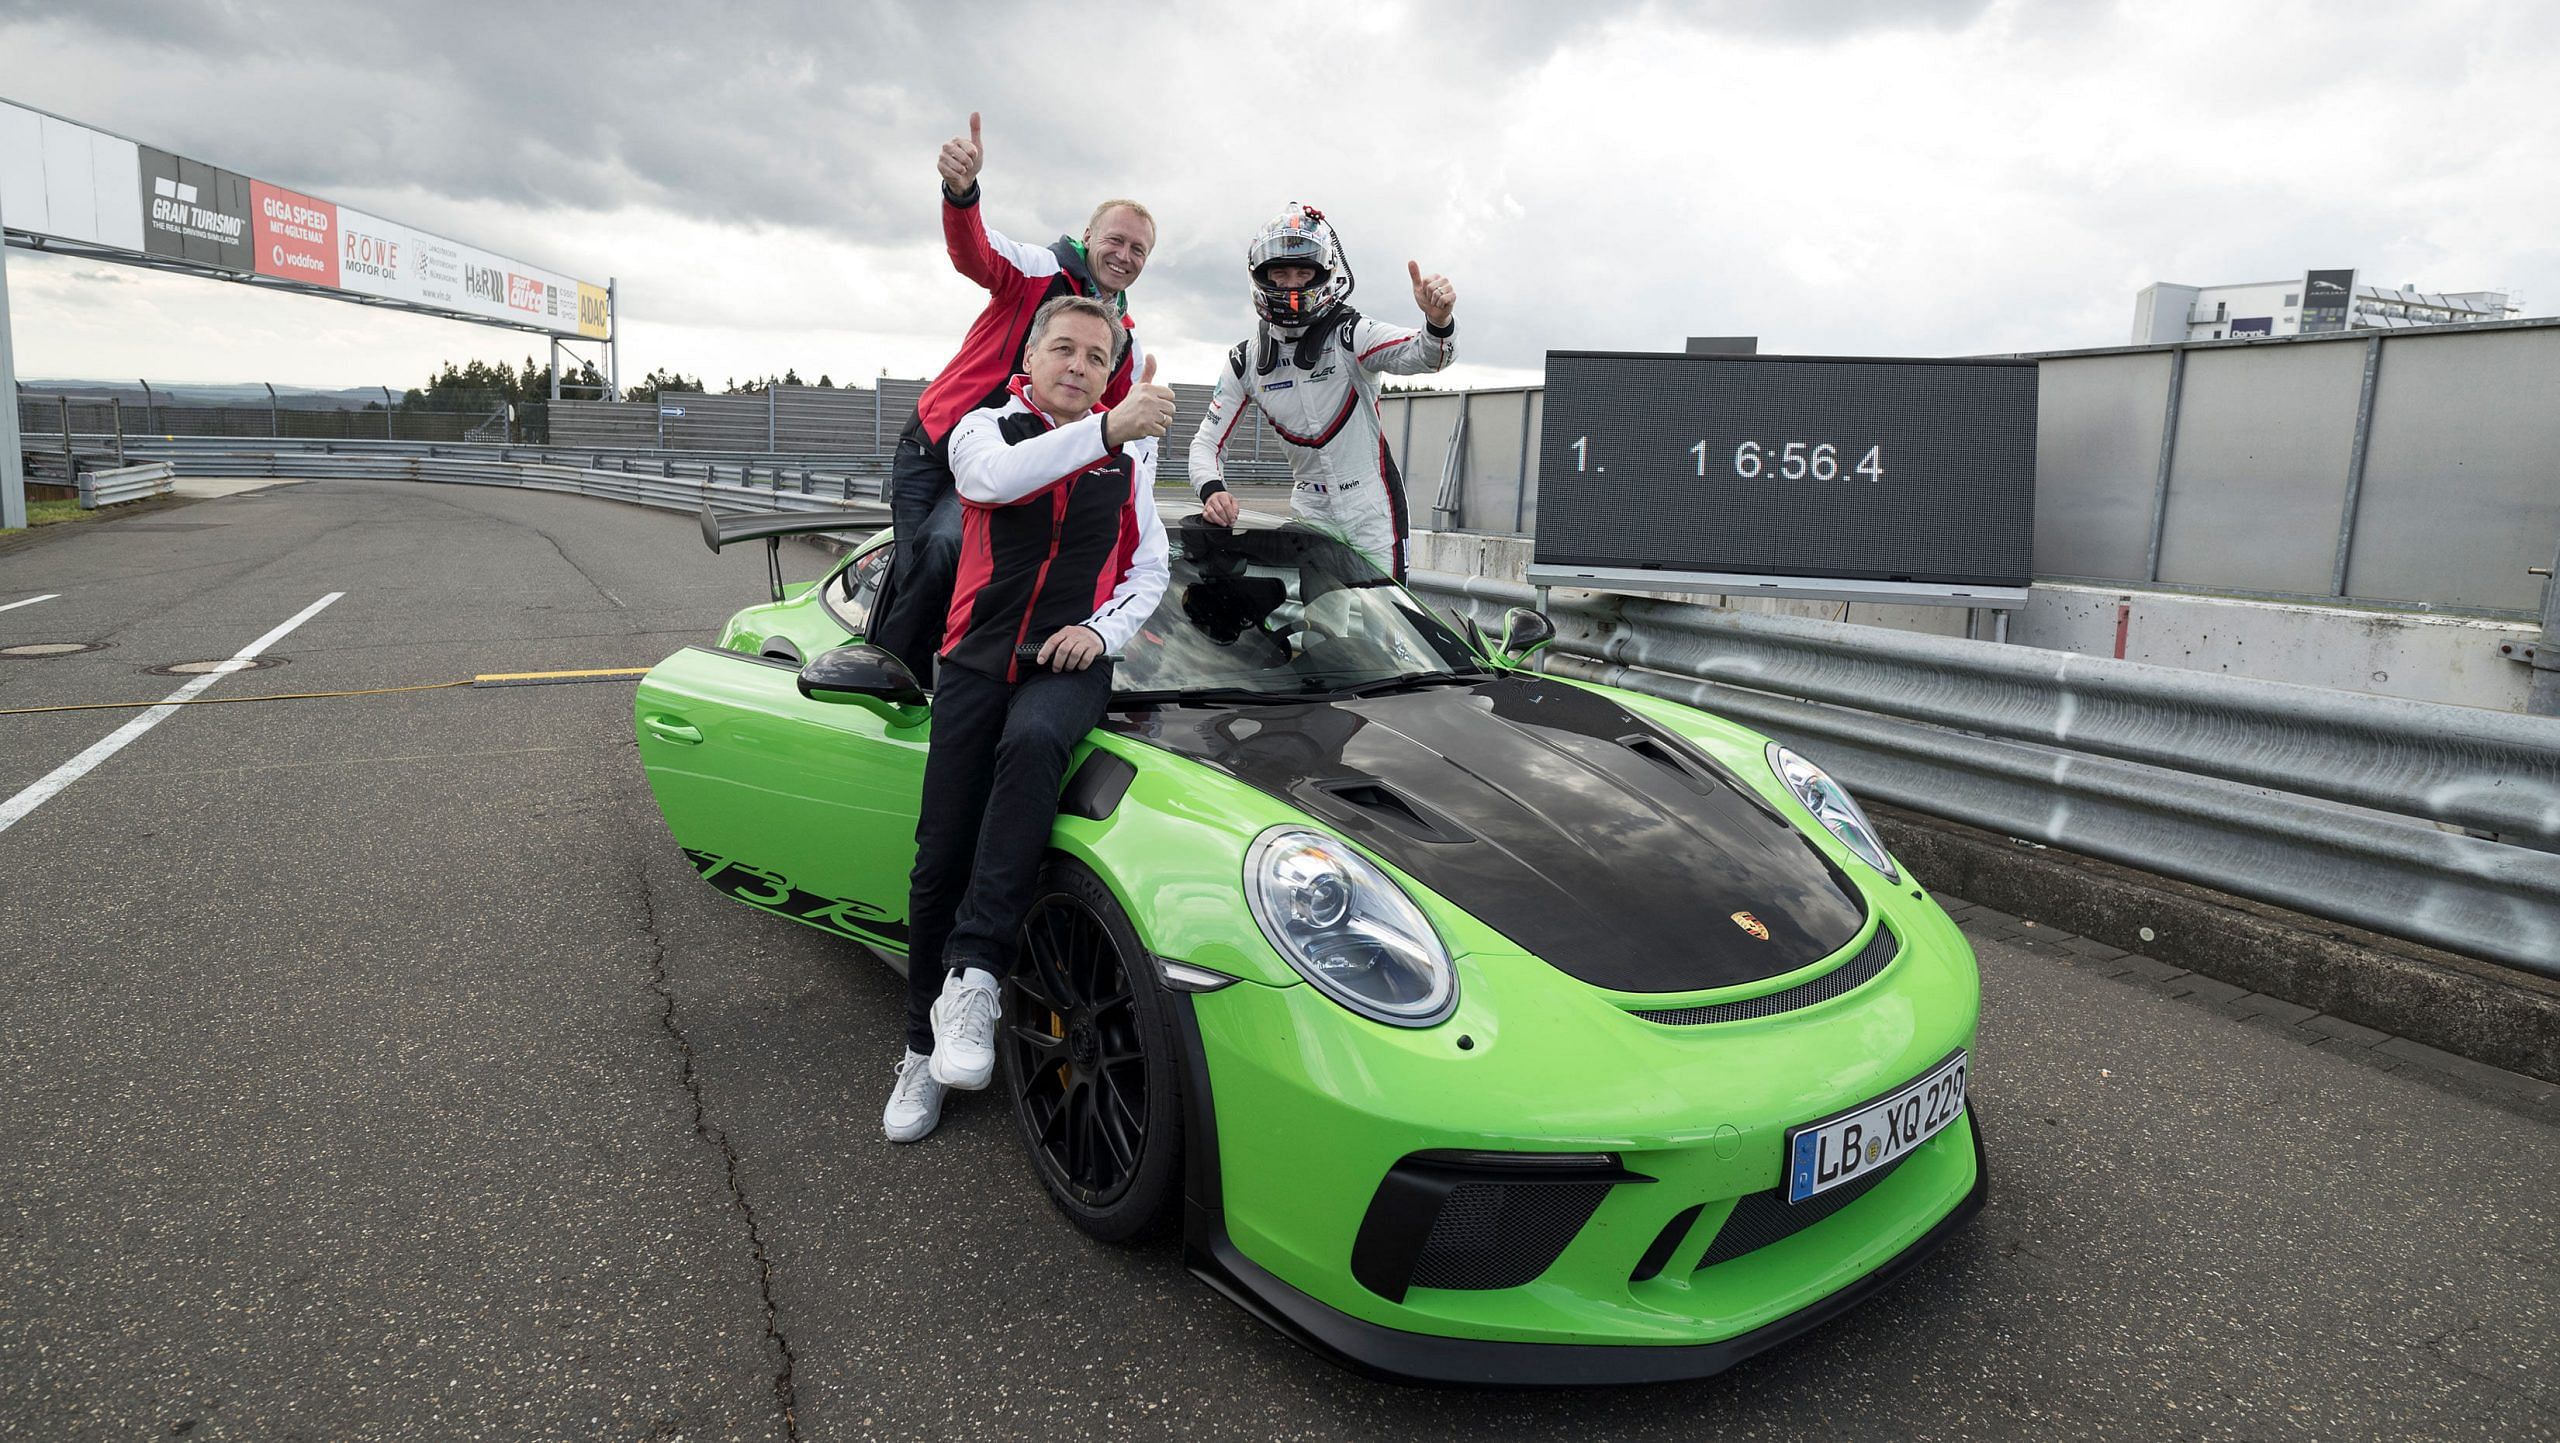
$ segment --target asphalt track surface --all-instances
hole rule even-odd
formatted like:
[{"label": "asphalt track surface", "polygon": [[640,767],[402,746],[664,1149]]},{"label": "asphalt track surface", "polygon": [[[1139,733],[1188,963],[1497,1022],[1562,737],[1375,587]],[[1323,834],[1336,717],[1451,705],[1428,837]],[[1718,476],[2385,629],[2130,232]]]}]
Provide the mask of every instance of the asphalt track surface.
[{"label": "asphalt track surface", "polygon": [[[1876,1303],[1717,1380],[1560,1395],[1446,1392],[1377,1385],[1304,1354],[1184,1274],[1171,1245],[1119,1252],[1086,1242],[1046,1204],[991,1093],[959,1099],[925,1145],[887,1145],[876,1124],[896,1048],[896,980],[855,948],[724,900],[692,877],[650,803],[634,754],[628,682],[185,707],[0,835],[0,1438],[24,1439],[685,1438],[2243,1438],[2546,1439],[2560,1432],[2560,1132],[2544,1113],[2342,1057],[1984,937],[1985,1016],[1974,1088],[1995,1160],[1993,1201],[1975,1226]],[[160,699],[178,684],[141,668],[226,657],[331,591],[345,594],[274,646],[282,666],[223,678],[208,696],[404,686],[493,672],[648,665],[762,594],[760,556],[705,552],[689,518],[547,493],[318,481],[88,526],[0,553],[0,604],[50,590],[59,599],[0,613],[0,642],[107,641],[106,651],[0,663],[0,707]],[[0,717],[0,800],[109,734],[130,712]],[[789,574],[811,576],[825,559],[793,545]]]}]

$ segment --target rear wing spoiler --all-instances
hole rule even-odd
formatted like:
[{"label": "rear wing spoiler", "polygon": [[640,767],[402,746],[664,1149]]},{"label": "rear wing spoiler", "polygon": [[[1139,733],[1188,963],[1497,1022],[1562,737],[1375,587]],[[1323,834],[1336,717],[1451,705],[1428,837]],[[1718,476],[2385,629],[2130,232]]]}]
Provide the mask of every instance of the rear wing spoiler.
[{"label": "rear wing spoiler", "polygon": [[777,514],[757,512],[720,514],[705,502],[697,513],[705,544],[716,554],[728,543],[763,538],[778,544],[779,536],[841,530],[875,531],[891,523],[888,506],[878,503],[845,509]]},{"label": "rear wing spoiler", "polygon": [[786,513],[757,513],[719,514],[705,501],[697,514],[705,544],[717,554],[727,543],[760,538],[766,540],[769,586],[772,601],[784,600],[784,585],[779,557],[779,541],[785,535],[835,531],[875,531],[889,523],[889,507],[880,503],[836,510]]}]

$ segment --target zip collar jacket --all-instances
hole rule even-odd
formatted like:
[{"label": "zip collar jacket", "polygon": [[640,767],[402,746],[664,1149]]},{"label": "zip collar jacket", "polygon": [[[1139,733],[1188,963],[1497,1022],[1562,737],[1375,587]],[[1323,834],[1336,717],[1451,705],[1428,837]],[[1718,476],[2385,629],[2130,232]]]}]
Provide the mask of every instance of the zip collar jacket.
[{"label": "zip collar jacket", "polygon": [[[909,432],[928,448],[942,446],[961,417],[972,409],[997,404],[1007,393],[1007,383],[1024,367],[1029,326],[1040,305],[1057,295],[1094,295],[1098,290],[1085,257],[1072,237],[1062,236],[1047,248],[1018,243],[987,227],[980,206],[980,189],[976,187],[957,201],[945,192],[942,207],[946,249],[954,269],[990,294],[954,357],[941,370],[921,395]],[[1121,323],[1129,338],[1122,358],[1102,393],[1104,406],[1125,398],[1134,377],[1142,373],[1144,353],[1124,305]]]},{"label": "zip collar jacket", "polygon": [[1015,648],[1040,643],[1064,626],[1086,625],[1116,657],[1155,609],[1167,585],[1167,538],[1153,501],[1158,442],[1144,437],[1114,449],[1104,444],[1104,408],[1060,426],[1030,402],[1027,376],[1016,376],[1003,406],[971,411],[952,429],[948,444],[956,488],[964,504],[961,555],[941,651],[944,661],[1010,682],[1022,679]]}]

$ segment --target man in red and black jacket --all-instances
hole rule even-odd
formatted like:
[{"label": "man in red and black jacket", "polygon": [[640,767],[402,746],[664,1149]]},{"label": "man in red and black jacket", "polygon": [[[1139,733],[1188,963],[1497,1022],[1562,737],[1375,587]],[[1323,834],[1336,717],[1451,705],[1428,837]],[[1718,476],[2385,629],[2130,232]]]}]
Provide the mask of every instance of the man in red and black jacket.
[{"label": "man in red and black jacket", "polygon": [[1072,750],[1101,719],[1110,695],[1112,662],[1156,608],[1168,580],[1167,540],[1152,497],[1159,440],[1174,414],[1171,388],[1154,383],[1153,363],[1116,407],[1098,402],[1122,348],[1116,312],[1090,297],[1059,297],[1042,306],[1031,327],[1027,375],[1014,379],[1003,406],[970,411],[952,430],[947,445],[965,515],[958,575],[940,649],[942,664],[920,801],[908,922],[907,1051],[882,1121],[891,1141],[917,1141],[935,1127],[947,1088],[983,1089],[993,1070],[1000,981],[1013,965]]},{"label": "man in red and black jacket", "polygon": [[1046,248],[1022,245],[986,227],[977,180],[983,161],[980,116],[971,113],[969,136],[948,141],[939,154],[946,246],[955,269],[990,293],[956,355],[926,388],[896,450],[889,487],[897,551],[871,640],[900,658],[928,686],[935,680],[928,665],[948,601],[961,534],[946,443],[955,425],[972,410],[1002,402],[1011,379],[1023,371],[1030,322],[1044,302],[1061,295],[1093,296],[1110,306],[1127,339],[1100,399],[1113,406],[1126,396],[1144,361],[1123,294],[1141,273],[1156,240],[1152,216],[1134,200],[1107,200],[1097,207],[1081,240],[1063,236]]}]

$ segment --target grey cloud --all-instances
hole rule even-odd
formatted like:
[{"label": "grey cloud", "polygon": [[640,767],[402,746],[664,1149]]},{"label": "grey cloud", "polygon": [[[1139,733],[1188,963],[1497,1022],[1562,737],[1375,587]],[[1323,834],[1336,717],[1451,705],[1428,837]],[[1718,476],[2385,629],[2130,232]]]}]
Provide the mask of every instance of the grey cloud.
[{"label": "grey cloud", "polygon": [[[2069,329],[2132,302],[2119,273],[2204,282],[2315,263],[2401,264],[2428,285],[2526,283],[2555,270],[2548,246],[2522,235],[2502,245],[2512,276],[2440,272],[2401,238],[2427,234],[2443,192],[2403,194],[2402,174],[2480,175],[2489,140],[2450,134],[2387,185],[2343,184],[2331,198],[2279,191],[2282,163],[2238,175],[2201,153],[2168,158],[2130,146],[2130,175],[1967,129],[1979,111],[1947,107],[1942,151],[1973,165],[1960,207],[1863,223],[1919,226],[1953,264],[1925,276],[1896,271],[1892,253],[1836,290],[1787,280],[1784,232],[1748,233],[1747,204],[1787,212],[1792,175],[1746,193],[1727,160],[1780,146],[1824,117],[1756,108],[1704,137],[1643,137],[1618,155],[1560,156],[1512,118],[1529,86],[1604,117],[1624,111],[1629,87],[1716,79],[1609,72],[1652,39],[1732,38],[1734,54],[1785,50],[1817,77],[1824,45],[1900,32],[1916,54],[1982,53],[2011,72],[1925,76],[1943,95],[2024,94],[2068,120],[2083,80],[2159,22],[2118,6],[1942,0],[1404,4],[1299,7],[1276,36],[1220,8],[1006,3],[558,7],[488,4],[302,7],[0,0],[0,92],[220,163],[569,268],[616,269],[614,254],[560,255],[536,243],[561,207],[673,214],[731,228],[900,248],[932,262],[934,324],[975,297],[938,263],[932,152],[978,108],[988,116],[987,218],[1018,239],[1046,242],[1108,192],[1139,195],[1161,218],[1160,250],[1133,300],[1149,333],[1226,344],[1248,330],[1240,256],[1249,228],[1288,199],[1317,200],[1342,218],[1371,314],[1411,322],[1402,262],[1410,254],[1457,281],[1468,362],[1532,369],[1554,348],[1676,346],[1681,334],[1759,330],[1777,347],[1916,351],[2115,340]],[[2479,6],[2415,30],[2377,0],[2254,25],[2248,64],[2227,74],[2189,65],[2122,99],[2128,132],[2208,114],[2229,121],[2226,151],[2289,131],[2259,122],[2347,84],[2421,108],[2467,70],[2552,50],[2560,6]],[[1948,248],[1981,197],[2037,196],[2059,216],[2060,259]],[[708,286],[667,283],[634,302],[649,320],[745,326]],[[2517,185],[2548,119],[2521,116],[2506,135]],[[778,355],[828,300],[766,321]],[[465,229],[440,209],[469,201],[509,207]],[[662,272],[716,278],[729,256]]]},{"label": "grey cloud", "polygon": [[[61,91],[116,94],[120,115],[79,117],[314,192],[407,183],[452,199],[569,206],[662,205],[749,223],[866,227],[931,219],[931,152],[975,107],[1003,114],[990,136],[990,162],[1045,210],[1052,186],[1026,177],[1075,176],[1061,188],[1086,194],[1089,175],[1169,129],[1261,131],[1347,110],[1354,96],[1332,44],[1269,45],[1268,90],[1230,97],[1211,114],[1164,114],[1160,98],[1182,92],[1188,56],[1247,40],[1228,13],[1083,6],[1072,32],[1048,5],[961,3],[924,11],[895,5],[557,7],[530,18],[520,5],[330,7],[322,24],[309,12],[271,6],[175,6],[108,0],[71,10],[6,0],[0,27],[56,37],[90,66]],[[1600,3],[1567,13],[1527,5],[1405,15],[1391,41],[1410,43],[1407,79],[1463,91],[1636,7]],[[192,79],[164,90],[113,82],[139,71]],[[1319,32],[1348,23],[1300,15],[1299,24]]]},{"label": "grey cloud", "polygon": [[1973,23],[1990,9],[1990,0],[1714,0],[1707,4],[1678,7],[1674,12],[1692,27],[1718,33],[1808,42],[1831,41],[1870,31],[1905,29],[1959,30]]},{"label": "grey cloud", "polygon": [[[887,218],[877,200],[892,156],[911,177],[923,146],[927,196],[906,210],[929,205],[930,128],[909,77],[927,73],[939,52],[895,10],[635,7],[541,13],[493,5],[331,8],[325,19],[250,6],[226,9],[108,3],[10,24],[85,52],[94,74],[63,89],[116,94],[120,116],[77,116],[252,173],[319,192],[410,183],[440,197],[544,206],[664,205],[748,222],[865,225]],[[186,76],[192,83],[157,90],[129,82],[136,72]]]}]

